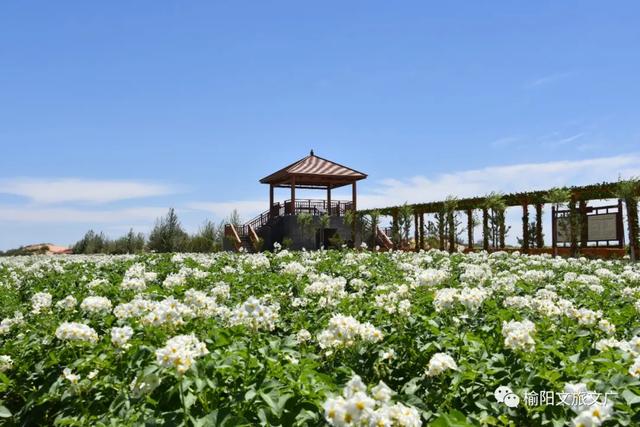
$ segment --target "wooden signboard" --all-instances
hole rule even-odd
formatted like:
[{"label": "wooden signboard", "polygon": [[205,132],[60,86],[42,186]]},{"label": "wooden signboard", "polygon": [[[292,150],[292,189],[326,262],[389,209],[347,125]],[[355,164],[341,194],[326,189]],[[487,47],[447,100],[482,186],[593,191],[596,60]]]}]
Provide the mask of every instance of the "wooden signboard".
[{"label": "wooden signboard", "polygon": [[618,214],[614,213],[609,214],[591,215],[587,216],[588,220],[588,241],[602,241],[617,240],[618,238],[617,224]]},{"label": "wooden signboard", "polygon": [[[611,205],[595,207],[586,207],[577,210],[577,214],[581,216],[581,225],[586,228],[585,239],[578,236],[578,240],[588,245],[590,242],[593,246],[616,247],[624,247],[624,235],[622,215],[622,203],[621,201],[616,205]],[[554,231],[552,235],[556,244],[560,246],[565,246],[571,243],[571,233],[570,210],[558,210],[552,209],[552,226]]]}]

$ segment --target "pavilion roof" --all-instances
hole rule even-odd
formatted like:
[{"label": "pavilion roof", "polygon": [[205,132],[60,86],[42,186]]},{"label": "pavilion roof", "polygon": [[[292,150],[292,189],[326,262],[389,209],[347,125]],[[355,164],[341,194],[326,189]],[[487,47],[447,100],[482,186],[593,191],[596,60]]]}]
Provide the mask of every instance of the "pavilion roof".
[{"label": "pavilion roof", "polygon": [[315,155],[312,150],[309,155],[260,180],[261,183],[284,187],[290,187],[294,180],[297,187],[309,187],[313,188],[322,187],[329,187],[334,188],[349,184],[355,181],[363,179],[368,176],[363,173],[334,162]]}]

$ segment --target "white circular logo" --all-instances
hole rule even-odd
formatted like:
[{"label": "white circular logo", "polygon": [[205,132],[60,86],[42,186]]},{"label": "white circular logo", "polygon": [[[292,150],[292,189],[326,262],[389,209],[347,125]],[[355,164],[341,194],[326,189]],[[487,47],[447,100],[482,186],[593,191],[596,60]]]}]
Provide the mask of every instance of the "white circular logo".
[{"label": "white circular logo", "polygon": [[512,390],[509,387],[505,386],[500,386],[495,390],[494,395],[497,401],[503,403],[505,398],[508,394],[513,394]]},{"label": "white circular logo", "polygon": [[499,386],[494,392],[494,396],[498,402],[503,403],[510,408],[514,408],[518,406],[520,402],[520,398],[507,386]]}]

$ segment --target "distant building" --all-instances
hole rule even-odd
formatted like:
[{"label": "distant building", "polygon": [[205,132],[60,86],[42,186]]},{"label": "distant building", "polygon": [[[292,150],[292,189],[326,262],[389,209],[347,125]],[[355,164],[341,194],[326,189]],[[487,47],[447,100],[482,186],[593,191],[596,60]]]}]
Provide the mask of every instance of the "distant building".
[{"label": "distant building", "polygon": [[61,255],[62,254],[71,254],[73,253],[72,249],[54,245],[49,243],[42,243],[40,244],[34,244],[25,246],[21,249],[26,253],[31,254]]}]

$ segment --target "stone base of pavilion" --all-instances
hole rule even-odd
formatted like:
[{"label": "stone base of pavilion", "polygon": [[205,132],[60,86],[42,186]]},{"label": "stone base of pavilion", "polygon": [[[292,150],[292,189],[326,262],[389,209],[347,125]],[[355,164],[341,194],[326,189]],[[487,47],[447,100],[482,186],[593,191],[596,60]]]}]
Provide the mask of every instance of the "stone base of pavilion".
[{"label": "stone base of pavilion", "polygon": [[322,219],[318,216],[313,216],[308,230],[303,230],[298,221],[299,215],[287,215],[276,218],[265,226],[261,227],[257,233],[264,243],[263,249],[272,250],[276,242],[280,243],[285,242],[289,243],[288,248],[294,250],[314,250],[322,248],[329,248],[333,242],[337,241],[350,247],[356,246],[360,244],[360,238],[356,234],[356,242],[352,242],[352,227],[346,224],[343,217],[331,216],[327,228],[321,228],[320,220]]}]

